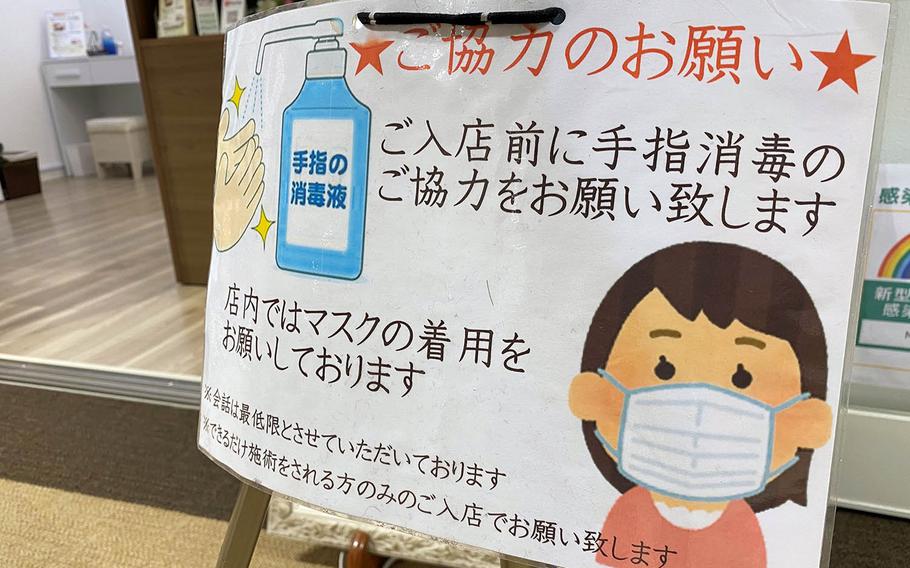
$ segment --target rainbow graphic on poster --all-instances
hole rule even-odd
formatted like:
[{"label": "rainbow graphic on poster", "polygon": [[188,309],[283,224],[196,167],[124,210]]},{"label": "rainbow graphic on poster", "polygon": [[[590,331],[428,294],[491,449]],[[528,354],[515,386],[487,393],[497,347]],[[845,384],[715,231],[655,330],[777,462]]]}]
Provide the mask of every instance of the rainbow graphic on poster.
[{"label": "rainbow graphic on poster", "polygon": [[895,244],[886,254],[878,271],[878,277],[898,279],[910,279],[910,235],[907,235]]}]

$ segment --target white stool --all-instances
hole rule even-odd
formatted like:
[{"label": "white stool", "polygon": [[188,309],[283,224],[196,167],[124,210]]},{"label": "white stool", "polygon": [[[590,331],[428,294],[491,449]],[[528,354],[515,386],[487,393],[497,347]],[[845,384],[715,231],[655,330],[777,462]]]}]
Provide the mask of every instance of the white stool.
[{"label": "white stool", "polygon": [[139,180],[142,176],[142,168],[144,162],[152,159],[151,147],[148,136],[146,120],[141,116],[125,116],[90,119],[86,121],[86,127],[91,145],[98,178],[105,178],[105,173],[102,164],[117,163],[130,163],[133,180]]}]

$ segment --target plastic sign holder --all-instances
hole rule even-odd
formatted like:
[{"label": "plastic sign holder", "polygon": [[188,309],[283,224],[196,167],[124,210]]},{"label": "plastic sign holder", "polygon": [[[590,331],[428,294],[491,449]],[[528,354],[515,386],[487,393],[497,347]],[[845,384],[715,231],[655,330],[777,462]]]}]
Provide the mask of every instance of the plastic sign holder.
[{"label": "plastic sign holder", "polygon": [[[374,35],[371,32],[382,29],[382,26],[406,26],[426,23],[436,25],[437,23],[447,23],[451,25],[467,26],[476,28],[461,47],[466,50],[470,40],[477,44],[470,44],[470,47],[477,53],[485,53],[486,46],[484,45],[484,40],[492,43],[504,39],[496,34],[487,35],[475,30],[500,23],[530,26],[528,33],[534,35],[538,31],[535,22],[538,22],[540,26],[575,25],[572,32],[580,34],[570,41],[568,47],[564,47],[565,41],[560,45],[560,49],[557,49],[554,52],[559,52],[558,58],[565,57],[563,64],[568,64],[570,70],[581,65],[581,59],[592,53],[593,47],[600,40],[599,46],[610,45],[602,42],[615,35],[597,22],[572,20],[572,11],[592,10],[592,7],[574,7],[572,5],[567,5],[564,11],[562,8],[530,2],[516,2],[519,6],[532,8],[525,11],[473,12],[469,14],[447,14],[447,13],[415,14],[409,12],[363,12],[346,3],[334,4],[339,7],[339,13],[346,12],[343,18],[337,18],[328,32],[320,29],[326,27],[310,24],[296,26],[293,32],[283,33],[280,42],[273,42],[279,54],[282,47],[277,45],[286,43],[292,39],[313,42],[312,48],[306,53],[307,65],[305,74],[306,82],[312,81],[312,85],[308,86],[305,84],[292,92],[299,97],[297,99],[289,98],[292,103],[286,108],[282,129],[285,135],[277,143],[281,147],[280,157],[271,161],[269,167],[274,168],[270,173],[275,179],[274,169],[280,170],[280,183],[273,182],[274,185],[280,185],[280,193],[273,187],[267,190],[280,195],[279,212],[275,221],[266,214],[266,207],[230,207],[230,214],[239,217],[233,220],[229,215],[219,219],[218,213],[218,191],[229,192],[239,190],[247,204],[259,205],[259,200],[263,198],[265,176],[254,167],[249,168],[249,163],[232,163],[230,160],[238,157],[261,156],[257,147],[255,152],[252,150],[260,143],[259,137],[253,134],[252,130],[244,136],[244,128],[237,119],[251,110],[253,114],[262,118],[262,92],[268,92],[262,88],[262,84],[254,82],[247,87],[252,87],[252,93],[244,99],[244,89],[236,80],[233,75],[230,77],[225,77],[225,85],[233,85],[233,94],[230,91],[224,94],[235,110],[233,127],[228,127],[225,121],[223,132],[219,132],[221,138],[218,140],[229,144],[231,139],[239,139],[246,145],[248,143],[249,152],[236,151],[241,147],[229,148],[232,151],[224,154],[222,158],[227,158],[226,164],[219,163],[219,173],[232,171],[240,167],[249,168],[250,170],[255,170],[251,176],[244,175],[239,181],[241,186],[236,187],[235,180],[228,179],[230,175],[216,181],[216,227],[215,228],[215,240],[218,253],[229,254],[242,238],[250,239],[248,233],[254,231],[261,237],[261,243],[258,241],[255,244],[273,254],[273,260],[281,270],[306,275],[317,282],[318,286],[328,286],[335,285],[333,280],[353,282],[362,279],[365,270],[368,278],[379,264],[377,259],[370,261],[362,244],[365,237],[365,216],[362,200],[359,206],[356,201],[344,201],[344,196],[321,194],[317,202],[304,202],[305,195],[295,192],[302,184],[322,183],[321,180],[313,178],[313,168],[311,167],[307,178],[306,162],[292,151],[296,147],[311,143],[312,130],[323,129],[328,140],[327,166],[324,166],[322,173],[328,177],[325,185],[344,185],[354,193],[361,192],[355,199],[365,199],[363,192],[367,190],[364,186],[375,174],[371,171],[368,177],[365,164],[357,164],[358,170],[349,170],[346,166],[361,161],[364,155],[379,154],[379,148],[369,148],[370,130],[383,126],[376,122],[377,108],[368,107],[357,98],[359,94],[368,102],[370,102],[364,93],[367,82],[366,77],[378,79],[378,76],[389,74],[394,61],[391,57],[383,60],[380,55],[386,47],[394,42],[387,40],[384,41]],[[741,44],[750,46],[748,59],[749,72],[760,76],[762,81],[768,81],[773,72],[776,81],[787,73],[786,77],[793,77],[796,73],[802,73],[801,75],[797,75],[797,77],[801,80],[811,79],[808,90],[805,90],[808,87],[788,85],[795,92],[802,88],[813,96],[818,96],[820,101],[824,102],[811,110],[813,112],[822,112],[824,104],[832,105],[833,108],[839,104],[831,101],[844,101],[848,97],[863,94],[862,113],[855,112],[851,124],[856,127],[853,131],[862,134],[862,139],[864,140],[858,143],[856,137],[849,141],[843,141],[842,147],[849,148],[846,153],[858,165],[862,161],[863,168],[874,171],[880,143],[880,123],[884,108],[884,90],[878,91],[878,98],[872,101],[869,95],[881,86],[886,88],[891,64],[890,52],[884,46],[887,39],[894,35],[894,9],[890,14],[890,24],[885,32],[883,23],[886,19],[880,9],[878,12],[865,6],[865,13],[860,13],[858,6],[856,13],[844,17],[853,7],[850,6],[853,2],[838,2],[838,6],[844,8],[844,14],[839,14],[837,17],[843,17],[843,20],[825,20],[830,14],[822,14],[825,10],[817,10],[812,14],[819,17],[819,21],[825,21],[831,28],[826,34],[813,34],[816,39],[826,35],[828,43],[812,47],[803,47],[803,46],[794,45],[794,43],[783,43],[789,47],[789,52],[777,53],[773,64],[760,62],[760,56],[769,53],[768,41],[763,43],[759,30],[752,36],[752,29],[749,29],[749,37]],[[783,480],[784,475],[788,475],[787,482],[798,479],[802,476],[802,478],[809,477],[808,458],[812,457],[812,449],[819,450],[827,446],[827,453],[822,452],[822,465],[830,466],[830,473],[820,467],[812,467],[813,488],[804,487],[802,495],[791,496],[767,507],[772,509],[788,503],[788,500],[806,506],[807,493],[812,489],[813,515],[804,517],[807,522],[798,526],[800,534],[808,534],[811,531],[807,525],[812,523],[811,534],[819,536],[804,558],[809,558],[811,556],[811,565],[827,566],[832,534],[833,531],[834,518],[836,475],[840,451],[839,445],[844,436],[830,433],[826,440],[819,440],[818,446],[797,446],[798,453],[795,460],[783,460],[787,467],[793,466],[793,474],[786,473],[780,468],[770,468],[770,461],[778,459],[771,451],[771,443],[768,443],[768,470],[771,474],[765,475],[759,488],[756,484],[749,484],[742,494],[737,494],[738,502],[745,503],[745,499],[749,499],[751,497],[761,497],[762,491],[780,477]],[[820,319],[827,322],[821,331],[821,335],[829,335],[827,346],[822,339],[822,350],[827,349],[826,358],[831,359],[833,365],[829,369],[825,367],[825,388],[829,387],[828,397],[834,400],[832,411],[837,419],[834,426],[837,433],[845,423],[846,403],[849,394],[849,381],[848,376],[843,375],[842,368],[850,369],[851,348],[855,340],[861,273],[856,269],[852,293],[846,284],[839,282],[839,287],[836,289],[841,292],[836,307],[832,301],[822,311]],[[205,453],[220,463],[227,469],[243,481],[221,550],[217,567],[243,568],[249,566],[268,508],[271,492],[265,489],[265,485],[252,485],[248,480],[262,478],[248,474],[238,473],[244,464],[227,464],[223,457],[214,453],[212,445],[206,446],[201,441],[200,446]],[[615,432],[613,440],[607,440],[602,432],[599,431],[599,425],[595,425],[594,419],[582,418],[586,443],[601,473],[621,492],[621,499],[631,492],[625,484],[631,481],[633,486],[638,485],[635,489],[649,490],[669,496],[670,493],[657,476],[636,475],[636,472],[625,470],[621,466],[624,464],[620,455],[612,455],[612,464],[609,449],[612,447],[614,452],[618,452],[620,449],[609,442],[615,441]],[[784,269],[780,274],[786,280],[789,270],[793,270],[793,267],[800,259],[792,254],[792,251],[785,247],[771,246],[769,252],[765,247],[765,243],[758,243],[754,238],[746,238],[741,240],[758,251],[741,246],[739,248],[752,251],[735,260],[747,264],[754,261],[754,265],[762,268],[770,267],[776,271],[778,265]],[[849,187],[854,188],[860,185],[860,180],[865,180],[867,190],[862,202],[856,195],[859,193],[858,190],[851,195],[849,204],[853,211],[851,214],[841,214],[844,221],[852,228],[855,227],[857,236],[864,234],[863,228],[867,222],[871,188],[874,187],[874,175],[869,176],[867,172],[859,172],[857,168],[849,174]],[[810,160],[814,156],[816,160],[826,157],[834,150],[839,151],[824,138],[831,135],[823,128],[816,129],[817,120],[813,126],[804,128],[805,132],[799,132],[800,128],[798,126],[794,126],[794,128],[798,134],[803,134],[810,138],[815,137],[818,140],[811,143],[819,145],[814,150],[807,150],[809,155],[799,155],[799,160],[807,179],[817,173],[821,165]],[[828,287],[829,279],[821,278],[826,272],[819,270],[818,274],[811,274],[814,269],[808,269],[809,279],[807,279],[806,291],[797,278],[795,286],[789,284],[783,296],[793,298],[807,292],[821,296],[820,290]],[[674,70],[669,76],[678,75],[688,77],[693,74],[702,82],[702,77],[697,76],[706,73],[705,80],[708,83],[719,82],[717,89],[730,89],[732,86],[727,79],[731,78],[718,68],[709,68],[707,72],[703,68],[696,71],[696,66],[687,71],[681,69],[678,73]],[[368,554],[362,540],[357,542],[353,553],[349,556],[346,568],[380,568],[376,556]],[[866,256],[868,243],[859,237],[859,246],[856,246],[856,242],[845,238],[840,244],[842,250],[850,250],[849,259],[842,253],[838,261],[843,261],[840,265],[854,260],[858,266],[862,266],[861,260]],[[304,96],[309,92],[327,95],[329,99],[343,102],[343,113],[332,110],[328,114],[313,113],[313,109],[322,108]],[[613,64],[613,72],[622,67],[626,73],[639,80],[639,71],[643,69],[634,66],[635,73],[628,66],[631,60],[626,60],[624,65],[620,59],[617,59],[618,51],[609,58],[603,68],[590,70],[586,75],[596,75]],[[821,196],[816,192],[816,210],[814,216],[808,214],[804,217],[809,224],[808,230],[806,227],[801,227],[799,231],[794,227],[789,234],[799,234],[805,228],[804,236],[816,229],[817,223],[821,232],[819,206],[834,205],[823,201]],[[714,245],[724,244],[724,241],[732,241],[727,243],[737,247],[740,244],[734,236],[727,235],[722,237],[706,232],[704,240],[709,245],[705,247],[705,251],[723,253],[723,248]],[[467,546],[483,546],[495,550],[508,550],[510,547],[496,543],[490,545],[456,537],[440,529],[425,531],[435,536],[467,543]],[[768,234],[771,231],[774,223],[773,216],[767,232],[759,228],[760,221],[745,219],[742,215],[738,219],[742,220],[739,226],[728,225],[728,218],[713,219],[715,228],[721,223],[728,228],[741,229],[752,224],[760,233]],[[813,403],[817,410],[819,402],[824,402],[824,396],[814,396],[811,390],[793,393],[794,407],[804,402]],[[350,26],[355,20],[367,29],[360,29],[361,35],[353,42],[334,26],[336,21],[340,26]],[[591,377],[582,377],[590,388],[601,389],[602,385],[600,383],[591,383],[596,378],[604,359],[597,359],[597,365],[591,368],[585,368],[589,364],[582,362],[583,371],[588,371]],[[662,355],[654,371],[662,381],[671,378],[673,366]],[[504,568],[526,566],[526,565],[540,565],[540,560],[514,560],[501,554],[500,566]],[[753,379],[740,365],[733,375],[733,383],[743,389]],[[850,330],[834,329],[832,322],[843,322],[847,308],[845,299],[848,294],[852,294],[852,302],[850,304]],[[699,497],[685,488],[685,483],[676,483],[674,487],[683,489],[674,489],[676,497],[691,500]],[[400,68],[413,70],[423,69],[416,61],[403,60],[400,52],[397,61]],[[346,63],[343,57],[351,57],[351,53],[344,54],[350,44],[361,55],[355,71],[352,60]],[[256,60],[255,75],[258,78],[262,70],[264,45],[272,45],[261,42],[258,56],[251,59]],[[769,23],[777,24],[774,20],[775,16],[767,14],[758,20],[760,24],[756,28],[773,29],[773,25]],[[639,388],[639,390],[631,389],[624,376],[617,380],[626,395],[635,392],[640,393],[652,387]],[[392,123],[384,124],[386,128],[394,127],[397,131],[410,127],[413,123],[410,116],[393,125]],[[751,345],[763,349],[771,344],[765,340],[752,338],[741,345]],[[335,16],[326,11],[317,11],[320,7],[315,3],[312,5],[314,19]],[[666,337],[679,338],[677,335],[679,332],[671,329],[655,329]],[[772,259],[772,264],[767,264],[762,258],[771,258],[771,254],[778,254],[788,262],[778,263]],[[742,31],[737,26],[716,29],[729,35]],[[563,160],[569,160],[568,152],[555,154],[551,150],[550,160],[556,160],[561,155]],[[773,527],[778,536],[792,535],[793,531],[782,531],[781,527]],[[526,69],[536,77],[541,72],[543,65]],[[721,187],[719,195],[724,198],[724,207],[726,207],[727,197],[731,196],[729,186],[726,194]],[[787,200],[791,209],[800,203],[796,200],[805,198],[802,196],[794,197],[792,200]],[[768,568],[782,567],[779,553],[776,563],[767,563]],[[289,249],[296,247],[296,256],[282,253],[283,247]],[[284,65],[300,61],[300,57],[280,60]],[[859,37],[871,29],[875,31],[865,38],[861,48]],[[333,120],[345,126],[337,129],[326,125]],[[817,183],[819,179],[805,180],[807,184],[816,184],[824,189],[831,188]],[[643,240],[661,241],[655,235],[642,235]],[[272,241],[269,241],[269,228],[273,223],[279,226],[276,228],[276,231],[272,233]],[[237,73],[234,62],[226,62],[226,73],[230,65],[232,73]],[[334,508],[334,505],[324,501],[314,503],[322,507]],[[612,281],[620,275],[620,280],[626,277],[626,274],[612,274],[607,280]],[[858,70],[862,71],[862,66],[867,64],[865,79],[861,80],[856,78],[864,75]],[[819,76],[810,76],[806,71],[812,63],[814,72]],[[647,78],[657,79],[667,74],[667,70]],[[369,188],[369,199],[375,200],[375,188]],[[691,0],[693,7],[704,9],[698,0]],[[779,96],[776,92],[769,95],[767,89],[762,90],[761,96]],[[390,521],[400,526],[413,528],[413,523],[411,525],[401,522]],[[422,36],[419,35],[413,39],[412,46],[419,44]],[[265,16],[258,15],[243,21],[248,23]],[[601,327],[593,323],[589,332],[594,333]],[[623,242],[630,243],[631,248],[635,248],[639,243],[634,243],[634,238]],[[669,395],[669,390],[662,390],[656,398]],[[328,205],[334,199],[337,206],[333,212]],[[707,435],[702,430],[693,434],[696,438]],[[849,62],[852,66],[849,72],[845,71],[844,62]],[[619,43],[623,47],[616,33],[613,41],[615,47]],[[654,68],[641,73],[642,80],[648,73],[654,73]],[[804,119],[800,114],[794,115],[794,123]],[[696,240],[687,232],[681,239],[685,238],[686,240]],[[611,296],[609,294],[604,298],[603,305],[609,304]],[[586,49],[579,37],[586,38],[589,42]],[[587,345],[596,342],[589,336],[584,349],[587,350]],[[730,37],[714,38],[716,42],[730,40]],[[616,152],[623,149],[618,137],[617,140]],[[697,14],[699,17],[707,17],[710,20],[710,14],[705,12]],[[631,217],[638,215],[638,211],[626,210]],[[212,304],[211,297],[209,308],[221,309],[220,305]],[[633,262],[625,263],[627,259],[619,259],[618,263],[625,266]],[[627,13],[623,16],[629,21],[637,21]],[[872,158],[867,169],[865,161],[871,153]],[[448,155],[436,139],[437,146],[447,157]],[[873,130],[871,125],[874,114],[877,127]],[[442,6],[447,4],[441,0],[431,4]],[[665,29],[661,31],[666,39],[671,35]],[[627,481],[620,480],[618,483],[612,476],[620,478],[624,475]],[[452,75],[452,58],[449,61],[449,75]],[[291,206],[299,207],[293,214],[289,213]],[[615,271],[615,267],[607,265],[601,268]],[[679,242],[671,244],[668,249],[676,245],[692,244]],[[636,83],[635,88],[644,88],[645,83]],[[801,457],[804,469],[797,471]],[[806,10],[805,6],[795,6],[792,9]],[[213,270],[217,267],[217,259],[213,258]],[[355,76],[364,72],[359,83]],[[826,3],[818,0],[816,9]],[[852,112],[855,109],[848,104],[844,106]],[[395,152],[390,152],[384,147],[382,149],[386,154],[394,154]],[[841,174],[843,169],[837,171],[831,179]],[[226,369],[226,367],[214,368],[210,372]],[[340,506],[336,509],[344,514],[344,506]],[[402,3],[392,3],[392,8],[403,5]],[[551,563],[558,562],[560,559],[546,559]],[[743,19],[748,19],[747,15],[737,12]],[[383,72],[383,61],[387,64],[386,73]],[[736,75],[736,85],[743,87]],[[795,271],[805,276],[807,270]],[[383,121],[391,120],[389,116],[382,116]],[[652,191],[652,196],[656,202],[659,199]],[[769,199],[761,198],[760,206]],[[779,542],[768,541],[780,548]],[[792,53],[792,61],[788,61],[788,53]],[[837,247],[831,248],[831,254],[835,254]],[[573,78],[582,76],[580,70]],[[517,61],[505,69],[512,69]],[[538,214],[543,215],[544,204]],[[809,239],[802,246],[810,246]],[[277,233],[278,244],[273,244]],[[685,270],[677,270],[676,274],[684,273]],[[577,29],[585,28],[587,31],[578,32]],[[543,91],[543,85],[534,85]],[[858,208],[862,207],[862,214],[857,213]],[[449,105],[445,109],[453,109],[455,106]],[[585,561],[594,563],[593,557]],[[493,294],[490,293],[490,302],[493,302]],[[312,232],[312,227],[317,227],[318,231]],[[775,407],[774,404],[768,404],[769,409]],[[390,80],[387,75],[385,88]],[[728,396],[721,402],[728,403]],[[573,414],[580,417],[573,407]],[[640,31],[644,39],[644,27]],[[430,128],[430,121],[426,121],[426,126]],[[626,188],[626,197],[628,198],[629,189]],[[759,165],[759,174],[764,166]],[[744,208],[737,211],[741,214],[744,212]],[[736,233],[741,238],[745,233]],[[814,314],[814,318],[819,319],[819,314]],[[489,292],[490,284],[487,282],[487,291]],[[711,228],[710,222],[703,223]],[[226,39],[226,53],[229,41]],[[480,125],[481,119],[477,118],[478,126]],[[826,232],[829,237],[835,233]],[[210,281],[210,295],[213,294]],[[790,158],[783,157],[784,163]],[[776,188],[774,198],[778,198]],[[316,216],[302,217],[304,214]],[[809,322],[811,316],[802,323]],[[622,438],[622,430],[620,430],[619,438]],[[671,6],[665,9],[672,12]],[[439,75],[448,81],[450,78]],[[738,112],[739,109],[733,108],[733,112]],[[223,286],[224,282],[218,282],[218,285]],[[799,38],[798,34],[789,36]],[[692,254],[697,257],[698,250]],[[820,61],[825,67],[818,66]],[[270,13],[282,12],[282,9]],[[844,31],[844,25],[850,29]],[[597,293],[603,293],[598,287]],[[779,515],[776,522],[781,522]],[[791,157],[796,161],[797,155]],[[386,108],[386,114],[389,114],[389,109]],[[625,141],[631,144],[632,139]],[[876,68],[874,74],[870,70]],[[705,132],[709,137],[713,134]],[[830,179],[822,180],[822,184]],[[478,202],[475,212],[480,206]],[[345,207],[353,203],[353,207]],[[200,432],[200,440],[204,439]],[[364,37],[370,32],[369,38]],[[588,33],[588,36],[583,36],[581,34]],[[622,22],[622,16],[617,19]],[[526,46],[523,55],[529,47]],[[455,2],[448,3],[449,7]],[[516,36],[511,37],[514,42]],[[496,44],[498,48],[503,44]],[[573,44],[577,49],[573,51]],[[754,54],[754,68],[752,67]],[[817,95],[816,91],[824,95]],[[424,145],[424,149],[431,141]],[[668,172],[670,167],[668,158]],[[627,271],[632,272],[635,267]],[[726,500],[726,493],[722,493]],[[808,204],[805,200],[802,205]],[[759,212],[767,209],[758,209]],[[401,222],[404,227],[407,223]],[[278,350],[276,341],[275,350]],[[822,483],[821,478],[824,477],[824,482]],[[779,12],[778,17],[783,17]],[[781,111],[786,111],[787,109],[780,109]],[[383,523],[386,519],[380,519]],[[457,65],[455,71],[459,70]],[[705,472],[698,472],[701,475]],[[331,177],[331,175],[335,175],[335,177]]]}]

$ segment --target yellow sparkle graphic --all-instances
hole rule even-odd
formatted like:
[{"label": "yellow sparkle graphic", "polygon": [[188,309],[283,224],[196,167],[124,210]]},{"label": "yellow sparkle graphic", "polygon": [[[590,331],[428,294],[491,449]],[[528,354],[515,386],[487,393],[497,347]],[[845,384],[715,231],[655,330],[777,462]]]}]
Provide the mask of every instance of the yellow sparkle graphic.
[{"label": "yellow sparkle graphic", "polygon": [[230,102],[234,104],[239,113],[239,105],[245,89],[240,87],[239,82],[235,76],[235,84],[232,96],[229,99]]},{"label": "yellow sparkle graphic", "polygon": [[259,234],[263,242],[263,248],[265,248],[266,241],[268,233],[274,222],[274,221],[268,219],[262,206],[260,207],[260,216],[258,224],[250,229]]}]

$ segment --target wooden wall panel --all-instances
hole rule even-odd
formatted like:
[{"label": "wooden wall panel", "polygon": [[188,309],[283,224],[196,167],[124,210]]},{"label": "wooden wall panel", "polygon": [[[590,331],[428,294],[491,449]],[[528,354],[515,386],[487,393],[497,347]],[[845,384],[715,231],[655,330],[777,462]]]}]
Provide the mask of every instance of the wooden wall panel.
[{"label": "wooden wall panel", "polygon": [[127,0],[130,14],[146,109],[152,140],[160,188],[177,280],[187,284],[206,284],[212,244],[212,200],[217,128],[221,99],[221,80],[223,60],[223,36],[192,36],[176,38],[154,38],[154,20],[150,18],[157,0]]}]

